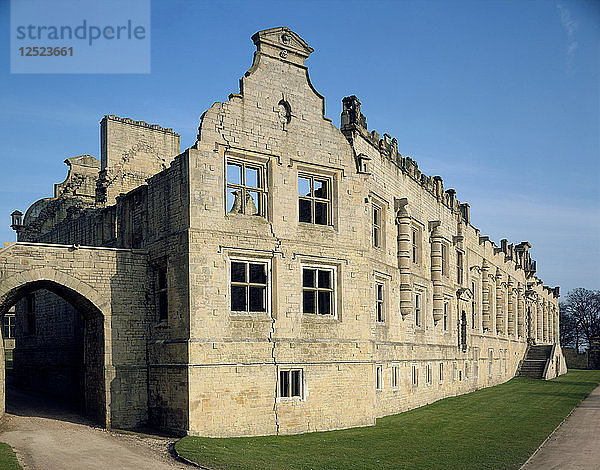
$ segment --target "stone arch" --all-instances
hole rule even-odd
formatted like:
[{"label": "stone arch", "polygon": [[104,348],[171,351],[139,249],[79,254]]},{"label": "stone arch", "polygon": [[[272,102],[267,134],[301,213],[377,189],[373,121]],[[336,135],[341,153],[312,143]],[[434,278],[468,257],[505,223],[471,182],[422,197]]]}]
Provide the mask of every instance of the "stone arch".
[{"label": "stone arch", "polygon": [[[96,334],[98,351],[95,352],[100,370],[89,371],[94,377],[88,382],[88,371],[86,371],[86,379],[85,392],[89,414],[99,422],[109,428],[111,427],[110,398],[110,376],[112,369],[111,348],[111,307],[110,300],[104,298],[90,285],[65,272],[46,267],[19,272],[0,280],[0,319],[12,305],[29,293],[44,289],[58,295],[71,304],[84,318],[91,326],[91,334]],[[0,410],[4,413],[5,406],[4,369],[5,365],[4,358],[0,357],[1,378],[0,403]],[[95,395],[91,401],[91,393]]]}]

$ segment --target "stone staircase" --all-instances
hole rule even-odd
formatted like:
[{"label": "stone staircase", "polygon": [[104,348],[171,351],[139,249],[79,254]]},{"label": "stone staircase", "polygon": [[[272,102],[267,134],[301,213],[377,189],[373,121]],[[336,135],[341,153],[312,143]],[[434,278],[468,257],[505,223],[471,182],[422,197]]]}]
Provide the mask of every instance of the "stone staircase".
[{"label": "stone staircase", "polygon": [[522,360],[516,375],[519,377],[525,377],[539,379],[543,379],[546,368],[546,365],[551,358],[553,346],[551,345],[533,345],[528,348],[524,360]]}]

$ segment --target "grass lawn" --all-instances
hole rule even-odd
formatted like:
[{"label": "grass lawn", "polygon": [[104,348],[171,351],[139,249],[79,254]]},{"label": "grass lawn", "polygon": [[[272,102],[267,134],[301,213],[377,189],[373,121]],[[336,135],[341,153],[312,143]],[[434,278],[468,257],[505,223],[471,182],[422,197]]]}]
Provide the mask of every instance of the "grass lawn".
[{"label": "grass lawn", "polygon": [[12,350],[10,351],[5,351],[5,356],[6,370],[12,370],[13,368],[13,352]]},{"label": "grass lawn", "polygon": [[263,470],[306,469],[454,469],[517,469],[525,461],[576,405],[600,383],[600,371],[573,370],[560,377],[549,381],[515,378],[507,383],[439,401],[429,405],[403,413],[378,419],[376,426],[289,436],[274,436],[247,438],[215,438],[185,437],[176,443],[176,449],[181,456],[204,466],[216,469],[259,469]]},{"label": "grass lawn", "polygon": [[0,443],[0,469],[5,470],[22,470],[21,466],[18,462],[16,457],[10,445],[4,443]]}]

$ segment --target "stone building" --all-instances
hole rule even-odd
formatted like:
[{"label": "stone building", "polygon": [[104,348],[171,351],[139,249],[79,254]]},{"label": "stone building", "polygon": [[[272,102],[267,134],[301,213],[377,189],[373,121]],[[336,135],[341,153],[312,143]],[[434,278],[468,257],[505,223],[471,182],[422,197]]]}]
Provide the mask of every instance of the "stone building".
[{"label": "stone building", "polygon": [[17,304],[15,367],[38,388],[62,374],[68,387],[76,390],[85,409],[108,426],[131,427],[145,423],[171,430],[209,436],[285,434],[374,424],[376,418],[512,379],[531,345],[548,345],[541,376],[550,378],[567,371],[558,344],[558,288],[546,287],[537,277],[528,242],[496,244],[470,223],[469,204],[459,201],[454,189],[445,189],[441,177],[422,174],[415,161],[399,154],[396,138],[369,130],[357,97],[344,98],[339,130],[324,114],[324,99],[311,83],[305,61],[313,51],[297,34],[284,27],[256,32],[254,62],[240,82],[240,92],[214,105],[202,115],[196,144],[180,153],[179,136],[170,129],[109,115],[101,120],[101,161],[86,155],[65,160],[70,169],[65,182],[55,185],[54,196],[34,203],[25,214],[12,213],[19,242],[0,252],[0,306],[3,312]]}]

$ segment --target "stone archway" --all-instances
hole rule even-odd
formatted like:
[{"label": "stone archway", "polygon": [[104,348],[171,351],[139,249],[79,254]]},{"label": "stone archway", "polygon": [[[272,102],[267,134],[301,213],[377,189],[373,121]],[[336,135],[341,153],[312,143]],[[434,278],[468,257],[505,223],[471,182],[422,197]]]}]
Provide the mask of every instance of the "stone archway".
[{"label": "stone archway", "polygon": [[[110,301],[101,297],[91,286],[69,274],[49,268],[40,268],[19,272],[0,281],[0,317],[4,316],[8,309],[20,299],[36,291],[45,290],[57,295],[69,303],[84,319],[83,356],[82,361],[84,365],[83,376],[83,389],[86,414],[109,429],[111,424],[109,375],[111,368],[111,320]],[[2,381],[0,393],[0,407],[3,412],[5,408],[5,365],[4,358],[0,356],[0,377]]]}]

